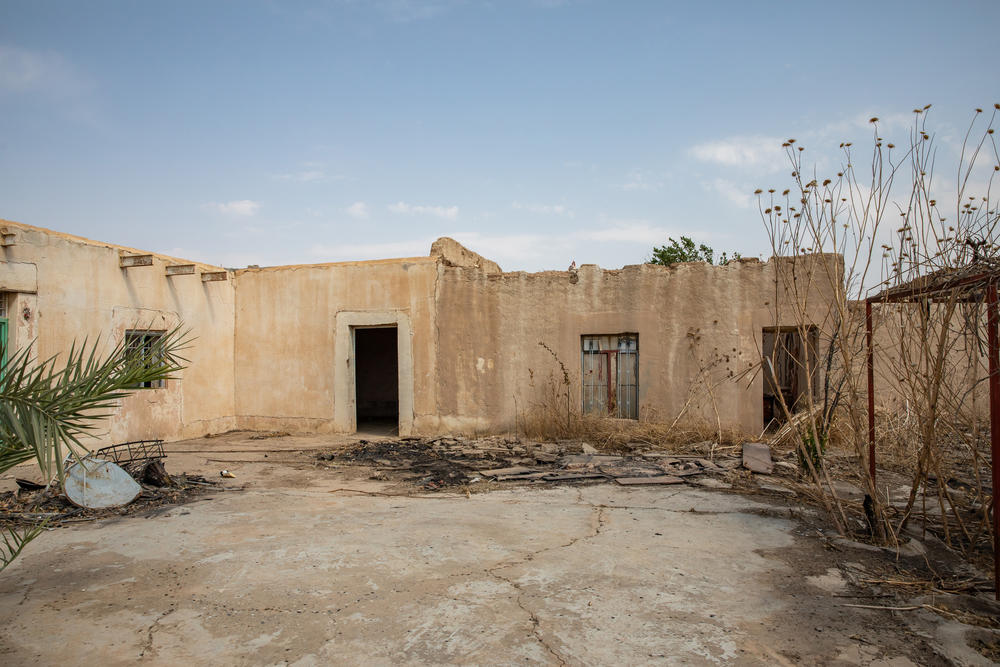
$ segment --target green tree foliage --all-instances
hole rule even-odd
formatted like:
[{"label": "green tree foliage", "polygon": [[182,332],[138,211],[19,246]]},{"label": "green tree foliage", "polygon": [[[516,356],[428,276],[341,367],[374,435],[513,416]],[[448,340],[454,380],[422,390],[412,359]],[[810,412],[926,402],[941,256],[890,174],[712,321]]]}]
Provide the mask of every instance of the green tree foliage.
[{"label": "green tree foliage", "polygon": [[[123,339],[104,359],[97,354],[101,341],[72,346],[64,361],[55,356],[38,363],[33,356],[31,344],[13,355],[0,372],[0,474],[18,464],[34,459],[45,479],[64,479],[64,462],[68,456],[79,457],[87,452],[79,439],[101,426],[101,422],[112,415],[118,401],[145,383],[168,379],[187,364],[179,354],[188,344],[187,335],[178,328],[159,336],[146,348],[127,345]],[[26,529],[0,528],[0,571],[11,563],[30,541],[39,535],[44,526],[33,526]]]},{"label": "green tree foliage", "polygon": [[[676,263],[687,262],[704,262],[710,264],[715,264],[714,257],[714,250],[709,246],[705,244],[696,245],[692,239],[682,235],[679,241],[669,236],[669,244],[652,248],[652,257],[647,263],[669,266]],[[740,258],[740,253],[734,253],[730,256],[724,251],[719,258],[718,264],[723,265]]]}]

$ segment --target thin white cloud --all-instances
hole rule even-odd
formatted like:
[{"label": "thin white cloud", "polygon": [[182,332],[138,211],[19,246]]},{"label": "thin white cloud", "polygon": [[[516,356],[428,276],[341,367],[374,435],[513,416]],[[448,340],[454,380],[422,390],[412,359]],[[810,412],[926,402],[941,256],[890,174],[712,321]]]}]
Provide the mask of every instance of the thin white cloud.
[{"label": "thin white cloud", "polygon": [[754,208],[754,197],[752,194],[752,188],[745,187],[741,187],[734,183],[725,179],[717,178],[709,182],[703,184],[706,189],[716,194],[740,208],[749,209]]},{"label": "thin white cloud", "polygon": [[306,251],[309,256],[323,259],[327,261],[343,261],[427,256],[433,239],[415,239],[382,243],[352,244],[315,244]]},{"label": "thin white cloud", "polygon": [[229,216],[238,217],[251,217],[255,215],[261,207],[260,203],[252,200],[236,200],[228,202],[222,203],[213,202],[206,205],[207,208]]},{"label": "thin white cloud", "polygon": [[274,177],[280,180],[302,182],[313,182],[323,180],[327,177],[326,172],[320,169],[306,169],[308,170],[278,174]]},{"label": "thin white cloud", "polygon": [[77,69],[61,55],[53,52],[36,51],[0,44],[0,92],[18,93],[39,92],[60,97],[79,95],[91,87]]},{"label": "thin white cloud", "polygon": [[636,244],[647,246],[665,243],[668,237],[672,235],[676,236],[681,234],[696,238],[705,236],[698,232],[688,232],[652,224],[645,220],[623,220],[612,220],[606,225],[598,228],[579,230],[571,235],[580,241],[605,243],[612,242]]},{"label": "thin white cloud", "polygon": [[[519,266],[532,265],[539,266],[549,259],[554,242],[566,246],[566,239],[557,240],[557,236],[536,234],[486,235],[476,232],[455,232],[439,234],[453,238],[467,247],[489,259],[496,261],[503,266],[505,262]],[[341,261],[428,256],[431,244],[437,237],[429,237],[382,243],[354,244],[315,244],[307,251],[310,256],[328,261]]]},{"label": "thin white cloud", "polygon": [[572,210],[563,205],[554,205],[531,203],[525,204],[515,201],[510,205],[515,209],[533,213],[564,216],[572,218],[575,214]]},{"label": "thin white cloud", "polygon": [[414,205],[401,201],[394,204],[390,204],[387,208],[390,212],[400,214],[430,215],[450,220],[456,220],[460,209],[456,206],[440,206]]},{"label": "thin white cloud", "polygon": [[506,270],[563,270],[573,259],[582,264],[600,255],[605,261],[617,266],[642,263],[652,247],[667,243],[669,237],[688,236],[700,242],[712,243],[712,238],[704,232],[667,227],[641,219],[613,219],[596,227],[568,231],[518,232],[507,234],[486,234],[475,231],[455,231],[443,230],[433,235],[380,243],[318,243],[307,249],[307,256],[317,261],[349,261],[406,257],[426,257],[433,242],[438,236],[449,236],[468,248],[497,263]]},{"label": "thin white cloud", "polygon": [[462,232],[450,235],[455,240],[488,259],[496,261],[502,266],[514,263],[521,265],[549,257],[553,243],[557,242],[556,237],[549,235],[525,233],[521,234],[497,235],[485,235],[478,232]]},{"label": "thin white cloud", "polygon": [[763,167],[769,169],[778,169],[784,167],[787,162],[787,157],[781,145],[785,140],[772,137],[752,136],[750,137],[737,137],[703,143],[693,146],[689,151],[692,156],[701,161],[732,167]]},{"label": "thin white cloud", "polygon": [[663,178],[659,175],[654,174],[640,169],[634,169],[627,174],[625,182],[618,187],[625,191],[649,191],[658,190],[663,187]]},{"label": "thin white cloud", "polygon": [[350,216],[357,219],[364,219],[368,218],[370,213],[368,205],[363,201],[358,201],[345,208],[345,212]]},{"label": "thin white cloud", "polygon": [[896,113],[880,114],[873,111],[868,111],[855,114],[845,120],[833,121],[823,126],[814,132],[817,137],[825,140],[835,138],[839,141],[855,141],[859,139],[867,139],[871,137],[874,126],[871,122],[871,118],[877,118],[880,136],[899,135],[905,136],[914,124],[914,114]]}]

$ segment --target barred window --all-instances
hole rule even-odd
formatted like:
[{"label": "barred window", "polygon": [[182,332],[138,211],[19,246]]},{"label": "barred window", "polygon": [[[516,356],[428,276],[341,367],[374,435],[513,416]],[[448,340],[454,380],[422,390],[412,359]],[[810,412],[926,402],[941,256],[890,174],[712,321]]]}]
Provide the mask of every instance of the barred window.
[{"label": "barred window", "polygon": [[[157,364],[162,360],[156,356],[158,352],[158,342],[166,332],[142,330],[143,331],[125,331],[125,345],[128,350],[141,350],[141,355],[148,367]],[[139,383],[135,388],[165,388],[165,379]]]},{"label": "barred window", "polygon": [[582,337],[582,371],[583,413],[637,420],[639,415],[638,366],[638,333],[623,333],[611,335],[586,335]]}]

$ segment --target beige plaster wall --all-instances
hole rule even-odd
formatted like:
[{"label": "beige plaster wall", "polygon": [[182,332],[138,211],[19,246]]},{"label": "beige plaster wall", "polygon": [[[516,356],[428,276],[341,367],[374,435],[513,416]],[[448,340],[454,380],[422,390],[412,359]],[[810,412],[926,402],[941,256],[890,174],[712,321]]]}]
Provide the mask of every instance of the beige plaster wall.
[{"label": "beige plaster wall", "polygon": [[434,298],[437,258],[419,258],[249,269],[236,272],[237,311],[236,318],[236,402],[239,428],[321,432],[352,432],[355,427],[353,403],[353,339],[350,327],[395,325],[398,329],[400,376],[400,423],[402,432],[425,428],[435,406]]},{"label": "beige plaster wall", "polygon": [[[796,324],[797,308],[774,309],[774,303],[790,297],[783,287],[776,292],[776,270],[783,260],[744,260],[723,267],[691,262],[670,267],[638,265],[610,271],[586,264],[577,271],[491,274],[479,269],[438,265],[438,412],[441,430],[482,431],[511,428],[514,414],[541,400],[549,377],[562,378],[558,363],[540,343],[548,345],[565,365],[570,375],[572,409],[581,409],[581,337],[587,334],[639,333],[639,399],[642,418],[671,421],[691,399],[687,418],[716,421],[716,409],[723,426],[754,432],[762,428],[762,383],[759,374],[753,379],[731,380],[759,361],[762,328]],[[815,280],[797,280],[807,315],[822,325],[830,286],[817,275]],[[797,268],[803,276],[816,274],[812,263],[840,262],[836,256],[801,259]]]},{"label": "beige plaster wall", "polygon": [[[670,421],[687,406],[689,420],[708,420],[752,432],[761,429],[761,376],[733,380],[759,361],[762,328],[797,324],[800,309],[786,307],[791,302],[805,303],[806,318],[823,328],[830,301],[829,266],[840,267],[836,256],[812,256],[796,260],[741,260],[720,268],[696,262],[671,266],[636,265],[613,271],[586,264],[573,272],[504,273],[491,261],[446,238],[436,241],[428,257],[246,269],[229,272],[227,281],[202,282],[198,274],[165,277],[165,266],[186,261],[154,254],[152,266],[120,269],[119,256],[139,251],[0,220],[17,237],[14,245],[0,251],[0,290],[10,293],[12,339],[18,347],[37,337],[41,357],[66,351],[74,340],[101,335],[107,350],[132,327],[169,329],[182,321],[196,339],[186,353],[191,365],[163,389],[142,390],[125,399],[98,439],[104,443],[154,437],[177,439],[237,428],[307,432],[349,432],[355,429],[353,328],[394,325],[398,334],[400,433],[482,432],[509,429],[516,413],[540,400],[550,378],[561,379],[559,363],[540,343],[552,349],[570,372],[572,409],[580,407],[581,335],[639,333],[639,401],[642,418]],[[198,264],[197,272],[221,271],[218,267]]]},{"label": "beige plaster wall", "polygon": [[[0,291],[10,292],[11,345],[20,348],[37,339],[35,350],[40,359],[66,352],[74,342],[101,339],[103,350],[108,351],[132,328],[168,329],[182,321],[195,340],[183,354],[191,363],[175,380],[167,380],[165,388],[142,390],[123,400],[116,413],[96,435],[94,445],[148,438],[176,439],[231,429],[234,425],[233,357],[234,291],[231,281],[202,282],[198,274],[165,277],[166,265],[191,262],[153,254],[152,265],[125,269],[119,268],[120,253],[137,254],[143,252],[8,221],[0,221],[0,225],[15,234],[15,245],[0,250]],[[219,267],[197,264],[197,271],[222,271]]]}]

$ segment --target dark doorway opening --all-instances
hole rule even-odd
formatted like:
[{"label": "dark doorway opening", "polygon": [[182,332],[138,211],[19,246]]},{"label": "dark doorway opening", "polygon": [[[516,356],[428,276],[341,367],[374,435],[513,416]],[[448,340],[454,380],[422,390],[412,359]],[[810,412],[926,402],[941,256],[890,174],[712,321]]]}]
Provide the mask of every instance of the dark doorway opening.
[{"label": "dark doorway opening", "polygon": [[398,388],[399,384],[398,373],[397,330],[394,326],[373,328],[355,328],[354,333],[355,361],[355,394],[357,431],[390,435],[398,434],[399,412]]},{"label": "dark doorway opening", "polygon": [[810,386],[816,393],[818,333],[815,328],[805,329],[805,341],[801,329],[793,327],[783,328],[764,328],[762,337],[764,363],[763,422],[766,429],[774,429],[788,421],[782,402],[792,412],[805,407],[804,403],[807,399]]}]

